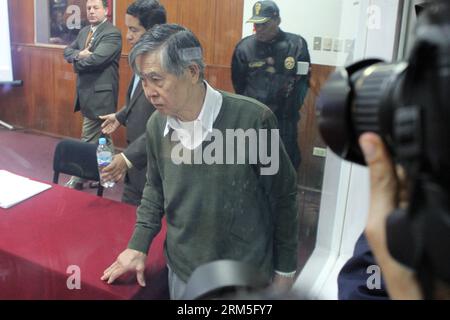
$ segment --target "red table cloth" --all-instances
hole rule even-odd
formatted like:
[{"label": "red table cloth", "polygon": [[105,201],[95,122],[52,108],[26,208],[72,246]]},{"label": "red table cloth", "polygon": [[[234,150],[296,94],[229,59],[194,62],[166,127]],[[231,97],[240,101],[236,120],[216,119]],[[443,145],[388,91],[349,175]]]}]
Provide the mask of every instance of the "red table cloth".
[{"label": "red table cloth", "polygon": [[[100,280],[104,271],[126,247],[133,231],[136,215],[136,208],[132,206],[62,187],[55,185],[50,189],[7,210],[0,208],[0,299],[33,299],[70,300],[74,299],[91,300],[114,299],[168,299],[166,263],[163,254],[163,244],[165,236],[165,222],[161,232],[153,242],[149,253],[146,271],[146,288],[142,289],[137,284],[135,274],[123,277],[114,285],[109,285]],[[81,289],[73,288],[78,276],[81,282]]]}]

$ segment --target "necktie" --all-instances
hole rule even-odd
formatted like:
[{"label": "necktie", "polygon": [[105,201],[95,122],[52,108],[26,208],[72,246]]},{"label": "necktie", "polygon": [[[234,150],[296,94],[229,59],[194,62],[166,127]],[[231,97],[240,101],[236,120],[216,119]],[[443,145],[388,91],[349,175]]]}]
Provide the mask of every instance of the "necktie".
[{"label": "necktie", "polygon": [[88,34],[88,36],[86,40],[85,46],[85,50],[90,44],[90,42],[93,36],[93,32],[92,29],[91,29]]}]

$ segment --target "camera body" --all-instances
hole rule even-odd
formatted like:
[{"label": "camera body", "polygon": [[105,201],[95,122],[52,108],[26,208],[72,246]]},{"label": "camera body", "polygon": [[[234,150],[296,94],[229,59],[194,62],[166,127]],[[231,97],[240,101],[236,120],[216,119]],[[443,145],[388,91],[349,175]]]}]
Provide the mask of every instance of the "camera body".
[{"label": "camera body", "polygon": [[390,216],[387,226],[388,247],[391,253],[398,261],[416,270],[420,280],[435,277],[450,285],[450,207],[448,198],[450,194],[450,138],[448,126],[450,126],[450,104],[448,100],[450,87],[450,6],[445,1],[435,3],[427,8],[419,18],[416,33],[417,37],[409,61],[390,64],[377,60],[367,60],[358,62],[346,68],[337,70],[324,87],[319,98],[319,126],[323,139],[334,152],[345,160],[364,165],[365,161],[358,142],[359,137],[366,132],[375,132],[381,136],[395,163],[403,166],[407,174],[409,187],[409,205],[405,210],[399,209]]}]

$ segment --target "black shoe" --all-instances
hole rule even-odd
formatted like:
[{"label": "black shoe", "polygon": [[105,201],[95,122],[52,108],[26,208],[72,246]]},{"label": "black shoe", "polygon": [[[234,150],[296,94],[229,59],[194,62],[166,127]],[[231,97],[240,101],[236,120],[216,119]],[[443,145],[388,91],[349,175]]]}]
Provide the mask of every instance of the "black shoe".
[{"label": "black shoe", "polygon": [[71,179],[70,181],[65,184],[65,187],[77,190],[83,190],[83,186],[84,187],[82,182],[78,182],[75,180]]},{"label": "black shoe", "polygon": [[96,189],[98,188],[100,183],[98,181],[94,181],[89,183],[89,187],[92,189]]}]

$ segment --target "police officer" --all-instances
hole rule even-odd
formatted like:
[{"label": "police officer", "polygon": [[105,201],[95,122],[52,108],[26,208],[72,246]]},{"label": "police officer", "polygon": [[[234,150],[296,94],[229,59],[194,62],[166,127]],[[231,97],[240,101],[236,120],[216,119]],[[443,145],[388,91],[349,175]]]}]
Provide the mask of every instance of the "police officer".
[{"label": "police officer", "polygon": [[[305,39],[300,36],[282,31],[279,27],[281,21],[278,6],[272,1],[258,1],[253,8],[253,17],[247,22],[255,25],[256,34],[245,38],[236,46],[232,61],[232,81],[236,93],[257,99],[269,107],[276,115],[279,123],[280,135],[294,167],[298,169],[301,161],[299,148],[297,142],[297,125],[300,118],[299,110],[307,94],[309,82],[309,69],[310,57]],[[298,65],[297,62],[307,62],[308,64]]]}]

